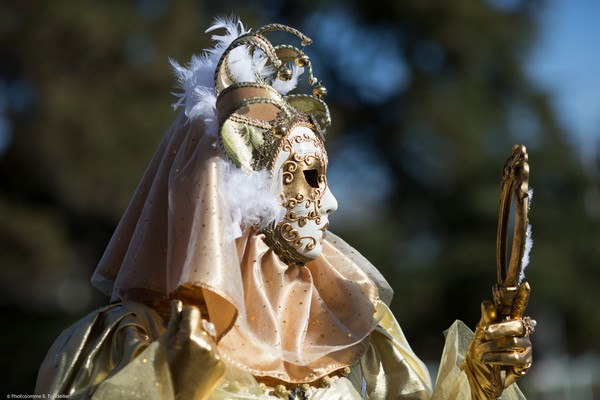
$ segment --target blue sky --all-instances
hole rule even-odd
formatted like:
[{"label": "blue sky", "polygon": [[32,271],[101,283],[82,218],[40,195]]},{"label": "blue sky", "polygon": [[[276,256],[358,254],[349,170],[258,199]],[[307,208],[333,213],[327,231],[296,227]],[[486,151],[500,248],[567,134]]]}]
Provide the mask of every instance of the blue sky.
[{"label": "blue sky", "polygon": [[600,16],[600,0],[548,0],[548,8],[542,11],[540,39],[532,55],[528,68],[531,77],[554,95],[553,103],[560,119],[563,123],[575,148],[581,152],[584,159],[594,155],[588,153],[597,151],[600,144],[600,27],[598,20]]}]

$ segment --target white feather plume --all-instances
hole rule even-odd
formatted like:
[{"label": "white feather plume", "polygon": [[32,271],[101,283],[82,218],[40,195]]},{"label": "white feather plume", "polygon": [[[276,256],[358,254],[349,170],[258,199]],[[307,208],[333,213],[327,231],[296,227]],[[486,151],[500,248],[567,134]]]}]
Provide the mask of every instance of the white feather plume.
[{"label": "white feather plume", "polygon": [[251,226],[261,229],[274,221],[278,221],[283,217],[285,210],[281,202],[279,191],[274,183],[274,179],[267,170],[249,173],[225,161],[221,161],[225,177],[222,193],[223,199],[230,206],[230,212],[233,222],[233,232],[234,238],[241,236],[243,230]]},{"label": "white feather plume", "polygon": [[257,70],[255,60],[249,56],[247,46],[240,46],[230,51],[228,59],[228,65],[229,71],[234,80],[238,82],[257,82],[256,75]]},{"label": "white feather plume", "polygon": [[291,66],[292,74],[292,78],[288,81],[284,81],[280,79],[275,78],[271,84],[273,88],[277,90],[280,94],[285,95],[297,87],[298,82],[299,78],[304,72],[304,67],[299,67],[294,64]]},{"label": "white feather plume", "polygon": [[[205,32],[212,32],[219,29],[225,29],[225,34],[210,36],[214,43],[213,48],[205,49],[200,55],[194,55],[189,63],[182,67],[176,60],[169,59],[176,76],[182,93],[172,93],[179,99],[173,104],[173,108],[184,107],[185,115],[191,120],[200,119],[204,120],[207,133],[216,137],[218,128],[217,124],[216,95],[214,84],[214,74],[219,61],[225,51],[234,40],[240,36],[249,32],[237,18],[229,17],[218,17],[210,28]],[[269,83],[284,96],[297,86],[299,76],[304,72],[304,68],[292,65],[292,79],[288,81],[283,81],[275,77],[271,83],[270,80],[275,74],[265,54],[259,48],[250,56],[247,46],[242,45],[230,51],[228,59],[228,68],[235,82],[265,82]]]},{"label": "white feather plume", "polygon": [[[533,246],[532,231],[531,224],[528,224],[526,230],[526,239],[524,251],[522,259],[522,267],[521,272],[519,278],[519,282],[523,281],[525,277],[525,268],[529,265],[530,259],[530,252]],[[528,193],[529,199],[528,199],[530,207],[533,195],[533,189],[529,189]]]},{"label": "white feather plume", "polygon": [[208,134],[216,137],[217,133],[216,117],[216,94],[214,86],[214,72],[221,57],[230,44],[239,36],[249,32],[240,21],[233,18],[223,17],[217,17],[215,23],[205,32],[210,32],[222,28],[226,30],[224,35],[212,35],[213,47],[205,50],[199,55],[194,55],[187,65],[183,66],[171,59],[170,62],[178,80],[181,93],[173,93],[179,100],[172,105],[174,108],[183,107],[186,115],[190,120],[203,119]]}]

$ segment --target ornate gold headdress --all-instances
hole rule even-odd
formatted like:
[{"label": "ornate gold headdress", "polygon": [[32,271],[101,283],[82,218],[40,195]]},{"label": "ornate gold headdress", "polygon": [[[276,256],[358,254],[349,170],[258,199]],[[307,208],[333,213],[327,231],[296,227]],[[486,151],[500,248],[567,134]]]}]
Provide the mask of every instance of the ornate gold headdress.
[{"label": "ornate gold headdress", "polygon": [[[245,228],[252,225],[260,230],[283,216],[285,212],[273,169],[277,155],[284,145],[286,136],[298,125],[306,126],[314,132],[322,148],[326,129],[332,124],[328,108],[323,99],[327,91],[313,73],[311,61],[302,49],[313,41],[295,29],[279,24],[270,24],[256,30],[246,30],[242,24],[234,19],[220,18],[207,32],[224,28],[225,34],[212,36],[215,46],[193,57],[189,64],[184,67],[172,60],[183,93],[174,94],[180,98],[173,106],[183,106],[189,120],[204,125],[206,135],[216,140],[214,144],[222,150],[226,173],[220,183],[222,194],[226,197],[233,216],[233,231],[235,237],[239,237]],[[264,36],[272,31],[282,31],[296,36],[301,41],[301,48],[286,44],[275,46]],[[297,87],[301,75],[307,71],[307,86],[312,88],[312,94],[288,94]]]},{"label": "ornate gold headdress", "polygon": [[[290,33],[300,38],[303,46],[309,45],[312,41],[296,29],[279,24],[269,24],[255,31],[246,33],[233,40],[221,57],[215,71],[215,90],[217,94],[217,106],[219,127],[219,140],[226,155],[235,165],[247,171],[255,170],[272,169],[275,157],[282,144],[282,140],[293,125],[303,123],[312,127],[324,141],[325,131],[331,122],[328,108],[322,99],[327,91],[313,75],[310,59],[301,49],[288,45],[273,46],[263,34],[277,30]],[[308,71],[308,83],[314,87],[312,95],[302,94],[287,95],[280,93],[296,86],[297,78],[306,67]],[[244,70],[236,74],[236,64],[242,64],[247,70],[250,65],[252,72],[250,78]],[[277,90],[289,81],[294,81],[282,90]],[[245,51],[237,51],[241,46]]]}]

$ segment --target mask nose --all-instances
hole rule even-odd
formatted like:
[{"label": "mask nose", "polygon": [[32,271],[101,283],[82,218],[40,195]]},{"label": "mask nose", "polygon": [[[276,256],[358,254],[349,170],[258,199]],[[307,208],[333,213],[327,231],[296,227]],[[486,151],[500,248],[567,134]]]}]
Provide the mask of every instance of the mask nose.
[{"label": "mask nose", "polygon": [[336,211],[338,207],[338,204],[337,200],[329,188],[327,188],[322,198],[321,199],[321,206],[320,211],[328,215]]}]

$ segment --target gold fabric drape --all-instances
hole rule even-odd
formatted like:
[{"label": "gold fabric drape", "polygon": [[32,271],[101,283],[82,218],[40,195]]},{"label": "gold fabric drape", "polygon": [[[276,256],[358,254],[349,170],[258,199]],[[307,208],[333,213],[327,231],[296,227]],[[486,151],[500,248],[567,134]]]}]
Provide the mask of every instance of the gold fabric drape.
[{"label": "gold fabric drape", "polygon": [[[173,399],[173,391],[165,353],[158,338],[164,330],[164,321],[154,310],[138,303],[126,302],[105,307],[92,313],[64,332],[56,341],[40,369],[36,389],[37,394],[69,394],[71,399],[91,398],[95,400],[124,399]],[[365,399],[428,399],[439,400],[470,399],[470,390],[466,377],[459,367],[473,332],[457,321],[446,333],[446,342],[434,390],[427,369],[412,351],[395,319],[383,303],[379,303],[377,311],[384,315],[379,326],[370,336],[367,351],[351,368],[349,376],[332,378],[327,388],[317,382],[308,391],[309,399],[317,400],[348,399],[361,399],[363,376],[365,385]],[[251,373],[228,363],[225,375],[215,390],[204,394],[207,399],[221,400],[230,399],[275,399],[271,388],[261,385]],[[503,400],[525,399],[515,384],[504,391]],[[198,374],[204,372],[203,365],[197,365]]]}]

